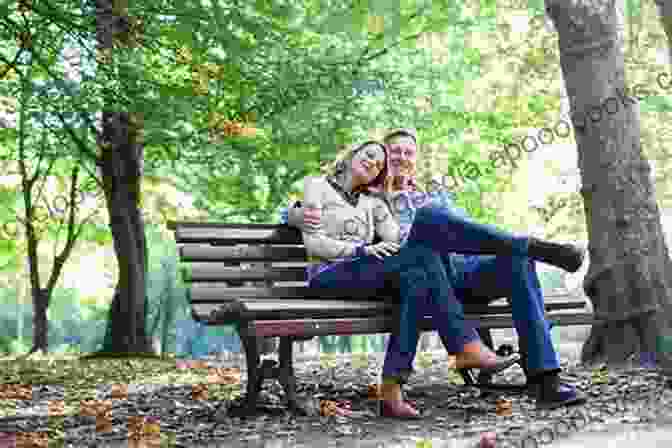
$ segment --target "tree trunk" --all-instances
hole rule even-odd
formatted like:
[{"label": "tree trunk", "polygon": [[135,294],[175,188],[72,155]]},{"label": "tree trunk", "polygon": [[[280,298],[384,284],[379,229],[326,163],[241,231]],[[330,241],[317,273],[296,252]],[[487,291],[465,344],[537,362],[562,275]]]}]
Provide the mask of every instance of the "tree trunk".
[{"label": "tree trunk", "polygon": [[102,173],[115,253],[118,261],[119,275],[108,322],[109,330],[103,345],[103,352],[128,353],[140,353],[151,352],[151,344],[145,333],[145,282],[147,271],[147,252],[144,225],[139,207],[140,181],[141,177],[140,162],[142,155],[142,146],[132,142],[129,133],[128,113],[118,112],[103,112],[103,138],[113,146],[102,153]]},{"label": "tree trunk", "polygon": [[40,350],[47,354],[48,351],[48,328],[47,311],[49,304],[49,291],[40,288],[33,292],[33,344],[29,354],[31,354]]},{"label": "tree trunk", "polygon": [[[147,250],[143,220],[139,207],[141,186],[143,147],[138,136],[138,116],[127,112],[109,111],[120,108],[108,97],[106,109],[102,115],[102,137],[99,142],[101,149],[100,163],[115,252],[119,268],[119,277],[110,311],[107,331],[102,350],[105,353],[152,353],[151,343],[145,332],[145,281],[147,273]],[[113,10],[113,0],[96,0],[97,37],[99,49],[103,55],[112,51],[114,39],[124,35],[128,18]]]},{"label": "tree trunk", "polygon": [[546,10],[558,32],[561,67],[571,106],[571,115],[577,141],[584,204],[589,240],[590,266],[584,281],[584,290],[593,302],[596,317],[607,323],[593,326],[582,353],[582,362],[606,361],[612,363],[624,362],[631,354],[640,353],[649,359],[653,355],[662,360],[665,347],[660,343],[670,327],[668,300],[670,289],[670,266],[648,164],[641,151],[639,109],[633,95],[640,95],[625,88],[622,25],[617,9],[623,10],[622,0],[599,2],[599,6],[580,5],[564,0],[546,0]]},{"label": "tree trunk", "polygon": [[[38,351],[48,352],[48,324],[47,313],[51,296],[65,263],[72,252],[79,232],[75,227],[76,215],[75,199],[76,195],[79,167],[75,166],[72,171],[71,178],[71,186],[68,207],[66,244],[62,250],[55,258],[46,288],[42,288],[39,267],[39,245],[44,228],[40,225],[41,231],[36,228],[36,212],[37,204],[43,197],[43,191],[39,190],[37,197],[33,196],[33,187],[38,179],[50,176],[55,160],[50,160],[47,168],[39,169],[43,158],[45,147],[41,151],[34,172],[30,176],[26,164],[26,127],[27,123],[26,111],[30,96],[30,92],[25,82],[21,91],[19,137],[18,146],[18,161],[22,184],[22,193],[25,210],[25,220],[17,219],[25,224],[27,244],[29,276],[33,303],[33,345],[27,354],[30,355]],[[27,79],[32,79],[32,54]],[[19,340],[21,337],[21,330],[19,330]]]}]

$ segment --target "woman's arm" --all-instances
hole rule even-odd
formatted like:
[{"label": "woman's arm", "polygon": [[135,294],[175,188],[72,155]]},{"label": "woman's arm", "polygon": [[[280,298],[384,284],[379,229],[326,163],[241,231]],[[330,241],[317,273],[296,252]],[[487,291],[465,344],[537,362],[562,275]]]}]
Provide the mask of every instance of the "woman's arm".
[{"label": "woman's arm", "polygon": [[[333,259],[358,255],[361,251],[362,245],[350,242],[343,241],[328,237],[325,232],[322,224],[318,225],[304,225],[301,227],[304,244],[309,255],[316,256],[326,259]],[[328,184],[322,179],[314,177],[307,177],[304,181],[304,214],[309,214],[321,218],[322,202],[322,193]]]}]

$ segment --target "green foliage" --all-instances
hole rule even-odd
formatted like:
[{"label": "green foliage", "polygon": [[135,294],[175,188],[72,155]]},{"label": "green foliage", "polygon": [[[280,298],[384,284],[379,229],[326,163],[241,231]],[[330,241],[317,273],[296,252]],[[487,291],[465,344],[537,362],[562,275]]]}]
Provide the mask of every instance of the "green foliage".
[{"label": "green foliage", "polygon": [[[93,128],[94,113],[108,107],[142,113],[145,174],[173,180],[178,189],[193,195],[197,208],[213,221],[274,222],[289,194],[299,192],[302,177],[318,173],[320,164],[333,158],[342,146],[368,137],[372,129],[402,126],[418,127],[423,144],[440,143],[444,163],[437,174],[469,161],[479,167],[481,175],[471,181],[462,178],[454,187],[460,205],[479,221],[494,222],[496,213],[491,204],[483,204],[485,195],[498,189],[507,174],[489,171],[488,148],[501,146],[509,137],[515,122],[510,104],[495,111],[477,112],[465,109],[465,85],[483,75],[481,65],[486,60],[480,50],[465,45],[473,32],[492,30],[497,12],[496,0],[472,1],[469,15],[465,3],[456,0],[384,2],[326,5],[322,1],[308,0],[300,2],[257,1],[240,8],[218,2],[147,1],[130,3],[128,16],[143,19],[142,44],[134,48],[116,47],[107,63],[96,63],[94,11],[82,11],[71,2],[56,2],[48,8],[39,7],[28,19],[38,32],[31,48],[30,69],[23,65],[0,83],[0,98],[23,98],[26,117],[25,149],[32,169],[41,151],[49,155],[43,162],[53,162],[53,175],[67,192],[69,171],[76,162],[88,175],[95,175],[100,148]],[[155,228],[148,228],[147,331],[170,345],[177,337],[174,321],[188,315],[188,304],[178,275],[175,243],[163,240]],[[96,345],[107,316],[105,308],[79,308],[79,323],[88,349]],[[0,15],[2,41],[0,67],[18,52],[19,16],[13,11]],[[0,269],[16,269],[22,264],[24,247],[18,240],[0,238]],[[18,189],[0,189],[0,224],[13,220],[23,205]],[[0,129],[0,160],[17,160],[17,129]],[[81,239],[110,245],[112,235],[102,222],[85,223]],[[68,316],[67,292],[56,290],[50,316]],[[68,72],[64,52],[80,50],[80,79]],[[246,136],[221,133],[222,123],[241,123],[257,131]],[[541,95],[528,100],[525,114],[537,116],[549,108]],[[47,235],[56,240],[58,225],[51,213],[45,223]],[[417,37],[438,32],[440,45],[422,44]],[[53,332],[65,337],[78,320],[73,318],[67,325],[59,325]],[[417,108],[416,99],[430,98],[432,109]],[[369,16],[382,17],[382,30],[370,25]],[[544,1],[526,1],[530,10],[539,11]],[[94,193],[100,187],[87,183],[78,189]],[[478,129],[478,142],[468,138]],[[363,83],[377,88],[359,89]]]},{"label": "green foliage", "polygon": [[[302,177],[316,173],[320,163],[333,158],[341,145],[363,138],[371,128],[403,125],[429,129],[439,124],[440,109],[460,110],[464,81],[479,76],[480,53],[475,48],[464,48],[465,35],[490,24],[492,16],[467,17],[462,2],[452,0],[435,2],[405,1],[400,6],[379,2],[325,7],[321,2],[308,1],[291,4],[255,2],[245,9],[215,4],[208,8],[197,3],[178,3],[166,14],[167,4],[152,1],[129,5],[129,16],[143,18],[142,45],[134,48],[117,47],[107,64],[95,65],[93,52],[84,51],[85,40],[74,29],[94,37],[93,23],[65,14],[66,6],[37,11],[35,21],[44,14],[67,23],[53,35],[53,46],[35,43],[34,85],[30,103],[44,111],[33,124],[37,127],[60,114],[79,113],[79,118],[49,129],[53,136],[76,144],[63,149],[92,170],[96,144],[95,135],[85,131],[92,112],[115,104],[143,112],[143,132],[147,174],[158,174],[169,166],[181,189],[195,193],[197,204],[214,220],[268,222]],[[251,115],[250,125],[258,130],[256,137],[212,137],[212,119],[246,122]],[[430,60],[434,49],[418,47],[417,37],[430,32],[444,33],[446,61]],[[62,52],[67,47],[80,49],[82,81],[68,79]],[[356,94],[352,85],[362,80],[381,81],[385,88],[381,94]],[[109,235],[92,226],[85,228],[84,238],[109,243]],[[414,98],[431,95],[434,112],[418,112]],[[382,29],[371,28],[370,15],[382,18]],[[22,72],[5,89],[17,88],[27,73]]]},{"label": "green foliage", "polygon": [[641,112],[655,112],[659,113],[672,112],[672,100],[665,96],[659,95],[655,96],[648,96],[642,99],[641,104]]}]

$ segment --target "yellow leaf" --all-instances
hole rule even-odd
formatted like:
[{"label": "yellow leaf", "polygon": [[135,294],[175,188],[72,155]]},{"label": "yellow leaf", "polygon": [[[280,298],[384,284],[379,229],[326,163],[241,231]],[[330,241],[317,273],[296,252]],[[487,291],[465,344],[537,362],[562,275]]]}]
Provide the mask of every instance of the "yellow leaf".
[{"label": "yellow leaf", "polygon": [[354,353],[352,357],[352,364],[354,368],[362,369],[368,367],[368,355],[365,353]]},{"label": "yellow leaf", "polygon": [[333,353],[321,353],[320,356],[320,367],[324,369],[331,368],[335,368],[336,366],[336,355]]},{"label": "yellow leaf", "polygon": [[368,29],[370,33],[378,34],[383,32],[384,26],[384,16],[370,15],[368,17]]},{"label": "yellow leaf", "polygon": [[450,384],[459,385],[464,385],[465,383],[463,378],[459,372],[455,369],[449,369],[447,375],[447,379]]},{"label": "yellow leaf", "polygon": [[416,448],[432,448],[432,444],[431,440],[427,439],[421,439],[416,442]]},{"label": "yellow leaf", "polygon": [[418,364],[423,368],[430,368],[432,365],[432,354],[429,352],[421,352],[418,356]]}]

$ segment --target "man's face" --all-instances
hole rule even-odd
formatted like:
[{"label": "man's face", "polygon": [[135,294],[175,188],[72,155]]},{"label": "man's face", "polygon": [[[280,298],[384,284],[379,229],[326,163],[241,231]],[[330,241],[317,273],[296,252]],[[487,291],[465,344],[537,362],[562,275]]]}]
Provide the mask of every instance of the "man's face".
[{"label": "man's face", "polygon": [[417,147],[412,137],[406,136],[397,136],[390,140],[387,144],[389,155],[388,166],[389,175],[396,177],[397,176],[407,176],[414,171],[417,163]]}]

